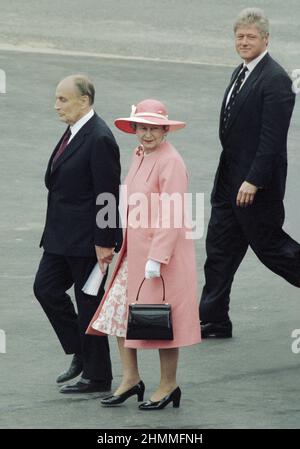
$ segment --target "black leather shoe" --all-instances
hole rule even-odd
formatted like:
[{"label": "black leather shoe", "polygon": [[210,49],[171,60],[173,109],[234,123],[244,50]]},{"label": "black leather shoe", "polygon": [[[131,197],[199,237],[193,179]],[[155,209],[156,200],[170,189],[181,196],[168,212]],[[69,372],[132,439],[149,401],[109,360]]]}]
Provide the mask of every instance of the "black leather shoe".
[{"label": "black leather shoe", "polygon": [[140,405],[139,404],[139,409],[142,410],[158,410],[162,409],[168,404],[173,401],[173,406],[174,408],[178,408],[180,404],[181,392],[180,388],[178,387],[174,390],[168,395],[163,398],[159,401],[155,401],[155,402],[150,400],[145,402]]},{"label": "black leather shoe", "polygon": [[76,377],[81,373],[83,369],[83,365],[82,360],[80,356],[75,354],[73,357],[71,364],[68,370],[63,372],[57,377],[56,382],[59,383],[65,382],[72,379]]},{"label": "black leather shoe", "polygon": [[125,392],[119,395],[112,395],[101,399],[101,404],[107,406],[112,406],[120,404],[124,402],[130,397],[136,394],[138,402],[139,402],[143,401],[145,388],[143,381],[141,381]]},{"label": "black leather shoe", "polygon": [[202,338],[231,338],[232,336],[232,324],[230,320],[226,320],[228,321],[218,322],[202,322],[201,325],[201,334]]},{"label": "black leather shoe", "polygon": [[60,389],[60,393],[66,394],[77,393],[83,393],[102,392],[106,392],[111,390],[111,383],[112,382],[108,381],[99,382],[91,380],[86,379],[79,381],[76,384],[72,385],[65,385]]}]

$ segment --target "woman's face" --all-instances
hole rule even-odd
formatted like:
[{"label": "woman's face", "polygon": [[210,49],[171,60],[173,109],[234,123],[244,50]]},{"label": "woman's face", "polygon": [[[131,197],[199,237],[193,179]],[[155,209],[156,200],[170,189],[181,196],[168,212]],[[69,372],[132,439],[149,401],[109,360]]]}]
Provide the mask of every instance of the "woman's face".
[{"label": "woman's face", "polygon": [[165,135],[166,131],[163,126],[155,125],[137,124],[136,130],[136,134],[140,142],[143,146],[145,151],[148,152],[154,151],[160,144],[162,142]]}]

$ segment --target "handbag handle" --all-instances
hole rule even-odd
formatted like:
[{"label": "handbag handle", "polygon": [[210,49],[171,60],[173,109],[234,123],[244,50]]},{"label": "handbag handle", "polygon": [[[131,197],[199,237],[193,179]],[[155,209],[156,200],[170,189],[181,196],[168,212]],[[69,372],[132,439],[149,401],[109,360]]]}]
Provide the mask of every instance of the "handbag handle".
[{"label": "handbag handle", "polygon": [[[163,291],[163,299],[161,300],[165,301],[165,285],[164,280],[162,276],[163,275],[160,275],[161,281],[162,279]],[[146,279],[145,276],[143,280],[141,283],[137,293],[136,302],[138,301],[140,291],[143,284]]]}]

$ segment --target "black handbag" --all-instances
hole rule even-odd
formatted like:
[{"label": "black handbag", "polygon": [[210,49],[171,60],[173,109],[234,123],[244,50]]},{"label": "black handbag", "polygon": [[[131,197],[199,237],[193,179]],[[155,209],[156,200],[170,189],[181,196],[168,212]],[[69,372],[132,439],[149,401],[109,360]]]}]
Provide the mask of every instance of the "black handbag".
[{"label": "black handbag", "polygon": [[163,295],[162,304],[137,304],[138,299],[141,288],[146,278],[144,278],[139,288],[136,299],[136,302],[129,305],[127,328],[127,332],[126,339],[149,340],[173,340],[173,332],[171,312],[171,305],[165,302],[165,285],[162,275],[161,277],[163,288]]}]

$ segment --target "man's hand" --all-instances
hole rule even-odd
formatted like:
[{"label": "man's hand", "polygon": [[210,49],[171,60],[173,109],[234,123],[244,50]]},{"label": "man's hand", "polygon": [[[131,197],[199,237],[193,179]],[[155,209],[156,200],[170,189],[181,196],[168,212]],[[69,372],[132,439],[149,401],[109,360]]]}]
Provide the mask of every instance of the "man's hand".
[{"label": "man's hand", "polygon": [[97,246],[95,246],[96,252],[97,257],[101,272],[104,274],[105,273],[107,268],[107,264],[109,264],[112,262],[114,255],[114,248],[109,248]]},{"label": "man's hand", "polygon": [[252,204],[254,200],[255,195],[258,189],[257,187],[250,183],[246,181],[244,181],[241,186],[238,192],[238,194],[236,200],[236,205],[239,207],[246,207]]}]

